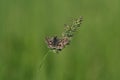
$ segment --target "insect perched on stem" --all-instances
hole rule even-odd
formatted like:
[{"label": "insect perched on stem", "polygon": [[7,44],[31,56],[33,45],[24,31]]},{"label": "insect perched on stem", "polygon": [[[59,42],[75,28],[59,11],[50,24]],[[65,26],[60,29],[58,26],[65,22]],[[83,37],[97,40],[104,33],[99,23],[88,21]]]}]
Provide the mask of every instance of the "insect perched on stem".
[{"label": "insect perched on stem", "polygon": [[69,39],[67,37],[59,38],[56,36],[52,37],[48,37],[46,38],[46,42],[48,46],[51,50],[55,50],[55,52],[61,51],[65,46],[69,44]]}]

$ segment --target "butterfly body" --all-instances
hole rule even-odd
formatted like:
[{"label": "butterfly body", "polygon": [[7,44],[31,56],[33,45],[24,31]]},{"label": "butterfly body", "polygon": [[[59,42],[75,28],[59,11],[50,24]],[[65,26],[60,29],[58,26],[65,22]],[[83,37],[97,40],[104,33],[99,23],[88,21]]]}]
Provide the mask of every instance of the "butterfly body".
[{"label": "butterfly body", "polygon": [[53,36],[52,44],[53,46],[57,46],[57,45],[59,41],[59,40],[56,35],[54,38]]}]

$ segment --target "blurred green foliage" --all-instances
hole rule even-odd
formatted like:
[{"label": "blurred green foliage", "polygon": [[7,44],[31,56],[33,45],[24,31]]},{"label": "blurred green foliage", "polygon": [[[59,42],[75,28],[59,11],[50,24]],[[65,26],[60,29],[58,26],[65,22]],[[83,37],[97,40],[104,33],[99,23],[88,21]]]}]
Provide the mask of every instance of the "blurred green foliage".
[{"label": "blurred green foliage", "polygon": [[[120,80],[120,21],[119,23],[120,15],[120,0],[0,0],[0,80]],[[57,54],[50,52],[40,72],[39,70],[39,65],[43,57],[48,50],[47,46],[44,41],[45,37],[48,36],[60,35],[63,30],[64,24],[69,22],[72,18],[80,17],[78,16],[83,16],[83,23],[80,28],[80,29],[76,34],[73,39],[71,45],[66,47],[61,53]]]}]

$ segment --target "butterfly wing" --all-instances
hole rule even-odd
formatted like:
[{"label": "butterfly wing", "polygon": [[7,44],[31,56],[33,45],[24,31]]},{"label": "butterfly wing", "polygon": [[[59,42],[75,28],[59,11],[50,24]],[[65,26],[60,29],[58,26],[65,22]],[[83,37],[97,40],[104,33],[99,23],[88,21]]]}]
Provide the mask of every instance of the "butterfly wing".
[{"label": "butterfly wing", "polygon": [[47,44],[50,49],[53,49],[54,48],[53,43],[53,38],[46,37],[46,39],[45,39]]},{"label": "butterfly wing", "polygon": [[69,42],[69,39],[64,37],[63,39],[60,39],[57,45],[56,49],[61,51]]},{"label": "butterfly wing", "polygon": [[59,39],[58,40],[57,36],[53,37],[50,38],[48,36],[46,39],[46,42],[49,48],[52,49],[56,49],[56,47],[58,43]]}]

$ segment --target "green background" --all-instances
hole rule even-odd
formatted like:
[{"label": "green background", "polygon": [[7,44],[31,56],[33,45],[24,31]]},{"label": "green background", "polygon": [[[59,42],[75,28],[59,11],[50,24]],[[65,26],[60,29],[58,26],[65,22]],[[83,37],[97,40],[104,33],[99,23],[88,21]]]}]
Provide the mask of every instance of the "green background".
[{"label": "green background", "polygon": [[[120,80],[120,0],[0,0],[0,80]],[[50,51],[40,70],[39,67],[40,63],[48,50],[47,46],[45,43],[45,37],[49,36],[53,36],[57,35],[60,36],[64,29],[64,25],[72,21],[70,19],[80,17],[78,16],[83,16],[83,23],[79,31],[75,33],[74,37],[72,40],[71,44],[58,54],[51,52]]]}]

